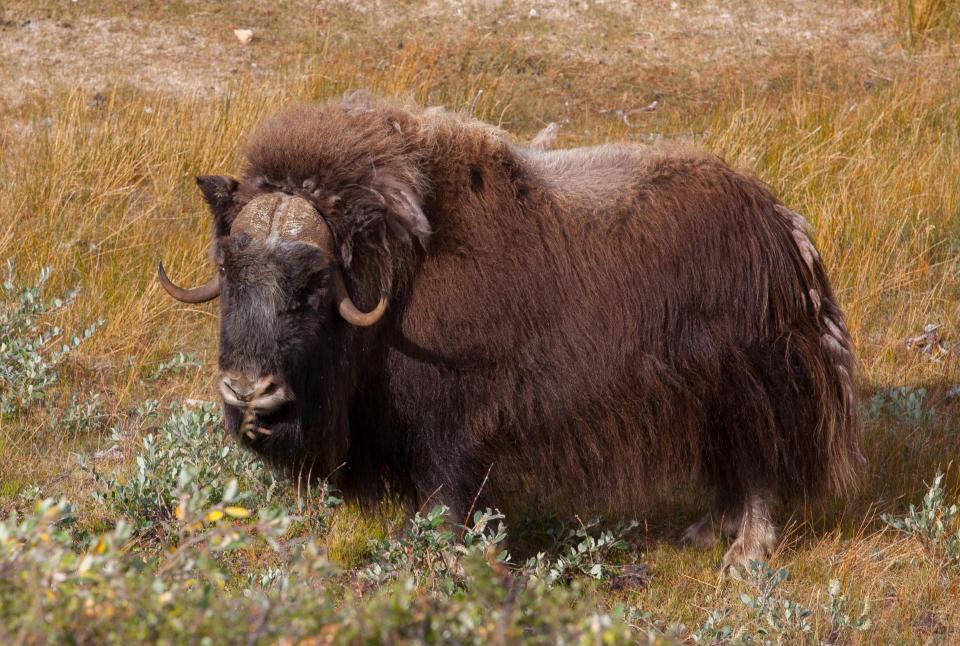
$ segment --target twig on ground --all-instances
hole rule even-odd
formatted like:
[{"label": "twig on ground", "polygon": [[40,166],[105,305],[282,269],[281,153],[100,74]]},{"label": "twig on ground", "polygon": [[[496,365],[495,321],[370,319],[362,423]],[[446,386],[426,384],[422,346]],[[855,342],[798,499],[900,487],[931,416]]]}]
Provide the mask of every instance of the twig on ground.
[{"label": "twig on ground", "polygon": [[491,463],[479,488],[463,521],[463,528],[460,535],[460,539],[463,540],[467,529],[467,524],[482,491],[487,482],[494,463]]}]

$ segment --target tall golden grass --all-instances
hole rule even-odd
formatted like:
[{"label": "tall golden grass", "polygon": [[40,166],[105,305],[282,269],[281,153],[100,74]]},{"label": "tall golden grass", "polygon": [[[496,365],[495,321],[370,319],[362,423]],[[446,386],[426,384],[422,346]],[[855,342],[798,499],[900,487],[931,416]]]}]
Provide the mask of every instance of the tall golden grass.
[{"label": "tall golden grass", "polygon": [[900,38],[909,46],[916,46],[931,36],[947,33],[954,29],[960,16],[960,4],[955,0],[890,0],[891,15],[894,26]]},{"label": "tall golden grass", "polygon": [[[542,125],[536,112],[552,113],[554,105],[525,106],[522,88],[500,91],[495,68],[442,84],[432,77],[428,51],[407,52],[387,72],[344,81],[302,74],[296,83],[265,88],[238,84],[223,98],[174,99],[115,89],[104,104],[92,107],[81,93],[62,95],[37,106],[24,136],[10,136],[0,175],[0,254],[28,275],[50,265],[60,286],[81,285],[86,295],[63,314],[67,327],[104,317],[107,326],[87,345],[78,373],[130,395],[145,364],[186,345],[212,352],[214,313],[210,306],[180,306],[162,295],[154,279],[155,262],[161,257],[180,281],[197,283],[208,277],[208,218],[192,181],[196,174],[240,171],[244,139],[259,120],[289,101],[322,99],[339,95],[352,84],[404,99],[445,103],[455,109],[466,109],[484,88],[475,108],[481,117],[508,122],[523,139]],[[902,350],[903,340],[929,322],[944,323],[946,336],[956,335],[960,218],[959,83],[936,78],[918,77],[851,94],[847,88],[814,94],[800,89],[774,101],[745,92],[738,100],[701,115],[665,114],[659,126],[665,133],[702,132],[700,144],[770,183],[783,200],[810,218],[862,355],[864,380],[878,385],[956,379],[956,369]],[[621,122],[587,114],[562,128],[561,145],[587,144],[636,136]],[[201,382],[175,386],[194,390],[201,395]]]}]

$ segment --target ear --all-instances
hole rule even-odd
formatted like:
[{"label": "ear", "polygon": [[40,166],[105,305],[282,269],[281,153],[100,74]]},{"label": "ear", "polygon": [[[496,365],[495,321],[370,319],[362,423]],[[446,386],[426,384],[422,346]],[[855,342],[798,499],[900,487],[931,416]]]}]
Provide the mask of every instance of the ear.
[{"label": "ear", "polygon": [[393,175],[385,174],[376,179],[375,186],[384,199],[386,210],[386,222],[392,232],[403,241],[408,241],[412,238],[417,240],[423,249],[426,249],[431,230],[430,224],[423,210],[421,197],[411,184]]},{"label": "ear", "polygon": [[197,176],[196,181],[199,188],[211,210],[214,221],[215,237],[221,237],[229,234],[231,222],[230,217],[234,203],[234,196],[239,184],[235,179],[225,176]]}]

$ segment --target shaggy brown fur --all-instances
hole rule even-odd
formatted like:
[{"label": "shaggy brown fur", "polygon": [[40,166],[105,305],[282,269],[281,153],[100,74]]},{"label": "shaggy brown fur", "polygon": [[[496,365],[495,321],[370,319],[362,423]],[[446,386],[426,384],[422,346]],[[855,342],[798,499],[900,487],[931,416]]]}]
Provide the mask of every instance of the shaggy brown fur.
[{"label": "shaggy brown fur", "polygon": [[[361,96],[331,105],[294,107],[265,123],[249,144],[247,173],[235,192],[229,180],[207,184],[221,246],[237,211],[257,193],[280,190],[309,198],[335,234],[338,263],[356,304],[370,310],[385,289],[391,298],[386,316],[372,328],[354,328],[332,315],[283,335],[311,334],[323,339],[313,355],[295,343],[315,377],[296,385],[299,417],[292,429],[244,443],[295,475],[331,473],[346,494],[372,501],[389,492],[414,502],[445,502],[460,522],[480,491],[479,507],[519,495],[584,506],[595,512],[629,515],[654,494],[699,481],[716,492],[715,512],[738,541],[727,555],[728,564],[759,557],[773,546],[769,502],[848,490],[856,481],[861,455],[852,380],[855,363],[844,321],[803,219],[779,203],[762,184],[709,155],[682,147],[609,146],[553,151],[517,148],[501,130],[438,110],[410,111]],[[246,249],[247,263],[273,263],[255,243]],[[699,544],[708,541],[707,518],[686,535]],[[232,366],[231,345],[222,347],[221,367]],[[239,424],[239,412],[228,410],[228,426]]]}]

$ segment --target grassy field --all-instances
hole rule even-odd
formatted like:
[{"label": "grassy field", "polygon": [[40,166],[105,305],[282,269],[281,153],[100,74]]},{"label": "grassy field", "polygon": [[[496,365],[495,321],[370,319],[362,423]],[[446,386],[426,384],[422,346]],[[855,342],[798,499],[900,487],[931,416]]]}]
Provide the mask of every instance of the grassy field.
[{"label": "grassy field", "polygon": [[[0,589],[0,642],[107,641],[342,643],[397,641],[557,642],[950,643],[960,642],[960,518],[952,507],[960,498],[960,178],[960,46],[956,0],[859,0],[849,3],[736,0],[729,2],[375,3],[11,2],[0,7],[0,255],[7,264],[0,310],[0,518]],[[869,469],[862,491],[851,500],[805,509],[787,521],[771,565],[734,580],[717,573],[723,547],[707,553],[679,547],[675,538],[699,512],[693,503],[653,511],[632,528],[560,519],[543,556],[503,563],[496,519],[476,529],[466,547],[452,543],[429,509],[412,524],[398,513],[367,518],[328,491],[297,493],[224,441],[215,408],[216,318],[214,306],[184,306],[164,296],[153,276],[157,258],[183,283],[198,284],[207,278],[208,217],[192,178],[201,173],[237,173],[245,137],[258,121],[290,101],[331,99],[357,87],[414,103],[468,110],[525,141],[550,121],[560,124],[558,147],[616,141],[691,140],[766,181],[785,203],[809,218],[861,358],[859,388]],[[252,27],[254,40],[243,46],[231,31]],[[932,324],[941,325],[920,342],[906,343]]]}]

